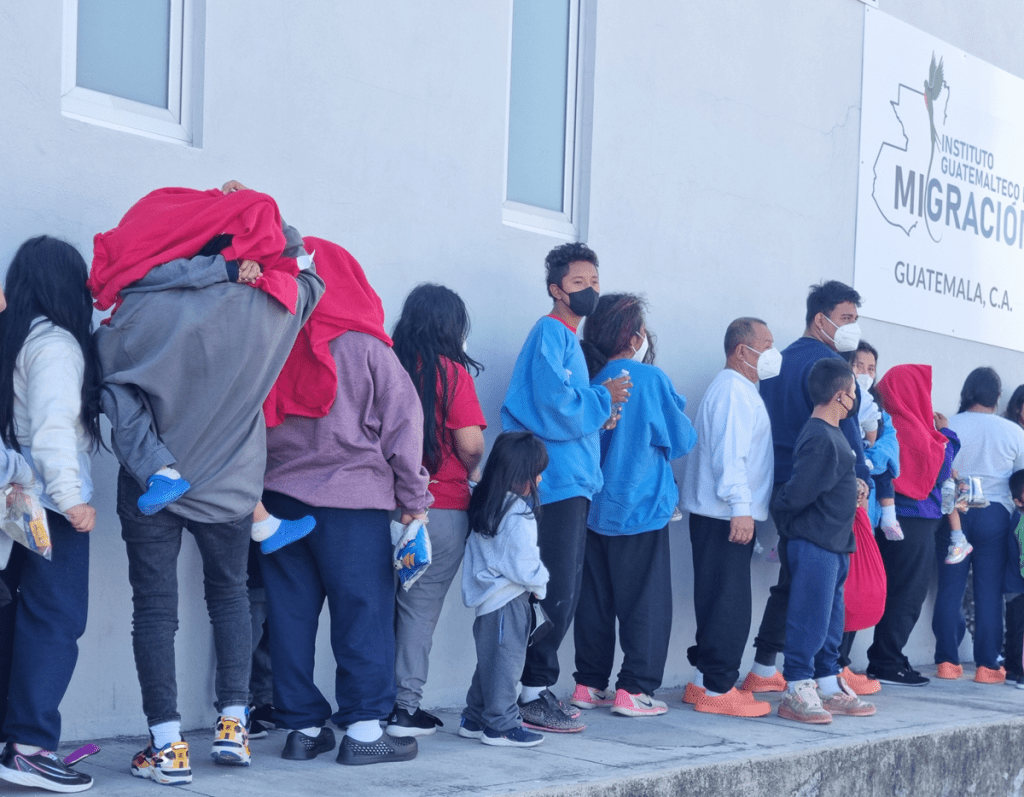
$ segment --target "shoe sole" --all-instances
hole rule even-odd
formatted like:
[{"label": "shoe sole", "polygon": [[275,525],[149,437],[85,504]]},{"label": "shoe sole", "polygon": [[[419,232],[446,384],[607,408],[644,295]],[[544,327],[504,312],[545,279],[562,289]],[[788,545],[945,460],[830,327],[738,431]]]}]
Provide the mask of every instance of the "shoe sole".
[{"label": "shoe sole", "polygon": [[503,737],[489,737],[482,733],[481,740],[484,745],[503,747],[534,747],[540,744],[544,741],[543,737],[539,739],[525,742],[519,742]]},{"label": "shoe sole", "polygon": [[160,775],[158,768],[149,768],[145,770],[140,770],[133,767],[129,770],[131,775],[142,779],[151,779],[156,783],[160,785],[171,785],[171,786],[188,784],[192,782],[193,778],[190,770],[187,774],[165,775]]},{"label": "shoe sole", "polygon": [[859,696],[864,696],[878,693],[881,689],[881,684],[876,681],[876,682],[863,686],[859,684],[855,686],[847,680],[847,684],[854,693]]},{"label": "shoe sole", "polygon": [[777,714],[783,718],[807,724],[828,724],[832,723],[832,715],[825,712],[825,716],[817,715],[806,716],[804,715],[799,715],[791,711],[781,704]]},{"label": "shoe sole", "polygon": [[409,727],[397,725],[389,725],[384,729],[388,735],[399,738],[412,737],[419,737],[431,735],[436,733],[436,727],[432,727],[428,729],[424,728]]},{"label": "shoe sole", "polygon": [[211,753],[211,758],[215,763],[223,765],[248,767],[251,763],[251,756],[244,756],[233,751],[213,750]]},{"label": "shoe sole", "polygon": [[863,717],[875,715],[877,710],[873,705],[870,710],[866,709],[844,710],[839,710],[833,711],[829,709],[825,710],[834,716],[840,716]]},{"label": "shoe sole", "polygon": [[554,728],[532,723],[524,719],[523,722],[523,727],[525,727],[543,732],[554,733],[577,733],[583,731],[586,726],[581,724],[579,727],[561,728]]},{"label": "shoe sole", "polygon": [[92,780],[85,784],[63,784],[33,773],[26,772],[0,767],[0,779],[12,783],[62,793],[75,793],[87,790],[95,784]]},{"label": "shoe sole", "polygon": [[587,703],[581,700],[574,699],[570,701],[571,705],[582,710],[591,710],[600,707],[613,705],[613,701],[606,701],[591,703]]},{"label": "shoe sole", "polygon": [[414,746],[407,752],[394,752],[383,755],[355,756],[348,752],[348,748],[343,748],[336,760],[338,764],[347,765],[367,765],[380,763],[397,762],[412,760],[416,758],[418,752],[418,748]]},{"label": "shoe sole", "polygon": [[479,739],[484,736],[484,731],[471,731],[461,727],[457,731],[457,736],[468,739]]},{"label": "shoe sole", "polygon": [[919,683],[910,683],[903,681],[886,679],[886,678],[879,676],[868,676],[875,680],[876,680],[883,684],[909,687],[913,688],[926,686],[930,683],[929,679]]},{"label": "shoe sole", "polygon": [[731,716],[741,718],[755,718],[766,716],[771,713],[771,705],[765,704],[763,708],[755,706],[750,709],[730,710],[719,710],[717,706],[704,704],[699,702],[693,706],[695,711],[723,716]]},{"label": "shoe sole", "polygon": [[619,706],[612,706],[611,713],[622,716],[633,717],[635,718],[657,716],[667,713],[667,707],[653,707],[650,709],[641,709]]}]

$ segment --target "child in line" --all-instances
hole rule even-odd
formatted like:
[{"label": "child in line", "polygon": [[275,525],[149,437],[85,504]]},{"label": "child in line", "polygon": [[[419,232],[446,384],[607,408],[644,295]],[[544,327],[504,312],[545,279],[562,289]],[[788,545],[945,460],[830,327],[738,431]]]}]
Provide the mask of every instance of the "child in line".
[{"label": "child in line", "polygon": [[543,742],[542,735],[524,729],[517,702],[517,685],[525,660],[532,619],[531,594],[539,601],[545,597],[549,572],[541,562],[535,514],[540,508],[537,487],[549,459],[543,442],[530,432],[507,432],[498,436],[478,486],[473,491],[468,512],[471,532],[467,541],[463,569],[462,593],[465,606],[477,609],[473,629],[478,661],[469,690],[458,734],[494,746],[533,747]]},{"label": "child in line", "polygon": [[1006,630],[1004,649],[1007,682],[1014,681],[1018,689],[1024,689],[1024,623],[1024,516],[1024,469],[1013,472],[1009,480],[1010,493],[1016,509],[1011,522],[1012,533],[1007,537],[1007,562],[1003,587],[1006,601]]},{"label": "child in line", "polygon": [[792,580],[787,610],[783,673],[789,688],[778,709],[779,716],[804,723],[830,724],[833,714],[864,716],[875,714],[875,705],[861,700],[839,674],[838,651],[844,625],[843,587],[849,571],[849,555],[855,548],[853,525],[859,490],[854,468],[855,455],[838,425],[856,407],[856,383],[850,366],[843,359],[825,358],[813,365],[808,378],[809,395],[816,406],[795,442],[792,476],[777,494],[774,507]]}]

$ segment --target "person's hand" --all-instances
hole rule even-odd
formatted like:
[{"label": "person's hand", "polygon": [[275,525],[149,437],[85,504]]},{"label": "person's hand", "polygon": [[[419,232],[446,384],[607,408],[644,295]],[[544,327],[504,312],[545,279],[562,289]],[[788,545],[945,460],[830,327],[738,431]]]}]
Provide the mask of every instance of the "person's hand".
[{"label": "person's hand", "polygon": [[89,532],[94,529],[96,513],[95,509],[88,504],[84,503],[72,507],[65,513],[69,521],[75,530],[79,532]]},{"label": "person's hand", "polygon": [[945,415],[940,412],[935,411],[933,416],[936,429],[940,430],[948,427],[948,420]]},{"label": "person's hand", "polygon": [[624,403],[628,402],[629,396],[629,391],[633,386],[629,376],[628,375],[606,380],[603,384],[610,392],[613,403]]},{"label": "person's hand", "polygon": [[729,542],[739,544],[747,544],[753,539],[755,531],[754,519],[750,516],[738,516],[731,518],[730,525],[730,533],[728,539]]},{"label": "person's hand", "polygon": [[870,490],[866,482],[858,477],[857,482],[857,499],[858,503],[867,500],[870,494]]},{"label": "person's hand", "polygon": [[221,187],[222,192],[226,194],[235,192],[241,190],[251,190],[236,180],[230,180]]},{"label": "person's hand", "polygon": [[239,262],[238,283],[254,283],[262,274],[262,267],[255,261],[246,259]]},{"label": "person's hand", "polygon": [[426,517],[426,511],[422,511],[417,513],[413,513],[403,512],[399,521],[402,526],[408,526],[413,520],[417,519],[425,521]]},{"label": "person's hand", "polygon": [[617,423],[621,416],[621,412],[613,412],[606,422],[600,427],[605,430],[611,430],[616,427]]}]

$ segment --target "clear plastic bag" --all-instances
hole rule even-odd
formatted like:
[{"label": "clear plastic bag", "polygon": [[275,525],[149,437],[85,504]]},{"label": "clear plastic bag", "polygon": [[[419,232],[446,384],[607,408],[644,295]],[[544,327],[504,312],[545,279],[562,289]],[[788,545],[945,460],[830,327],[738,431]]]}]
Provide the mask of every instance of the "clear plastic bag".
[{"label": "clear plastic bag", "polygon": [[415,519],[405,527],[398,521],[391,521],[391,534],[394,547],[393,564],[398,573],[402,588],[408,591],[431,563],[432,548],[426,526],[422,520]]},{"label": "clear plastic bag", "polygon": [[38,495],[24,489],[21,485],[11,484],[2,490],[4,498],[3,513],[0,528],[12,539],[48,560],[52,560],[52,546],[45,512]]}]

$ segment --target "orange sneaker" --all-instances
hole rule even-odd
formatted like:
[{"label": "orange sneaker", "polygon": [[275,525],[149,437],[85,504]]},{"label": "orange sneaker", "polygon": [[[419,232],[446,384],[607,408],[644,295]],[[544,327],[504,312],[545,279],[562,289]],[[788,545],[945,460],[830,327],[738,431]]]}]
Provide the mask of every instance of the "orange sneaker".
[{"label": "orange sneaker", "polygon": [[978,683],[997,684],[1001,684],[1005,682],[1006,676],[1005,668],[994,669],[979,665],[977,666],[974,680]]},{"label": "orange sneaker", "polygon": [[757,675],[753,672],[748,673],[741,688],[746,691],[753,693],[780,692],[785,692],[787,689],[787,683],[781,673],[777,671],[774,675],[769,678],[765,678]]},{"label": "orange sneaker", "polygon": [[962,665],[949,662],[939,662],[937,668],[936,677],[943,679],[953,680],[961,678],[963,674],[963,669]]},{"label": "orange sneaker", "polygon": [[881,689],[881,685],[878,680],[870,678],[864,674],[856,673],[846,667],[839,674],[846,682],[852,691],[857,695],[868,695],[878,693]]},{"label": "orange sneaker", "polygon": [[698,698],[694,706],[696,711],[708,713],[739,717],[758,717],[767,715],[772,711],[769,703],[756,700],[750,692],[742,691],[732,688],[729,692],[718,696],[710,696],[705,693]]},{"label": "orange sneaker", "polygon": [[703,697],[706,691],[704,687],[699,687],[690,681],[686,686],[682,701],[683,702],[689,704],[696,704],[699,698]]}]

